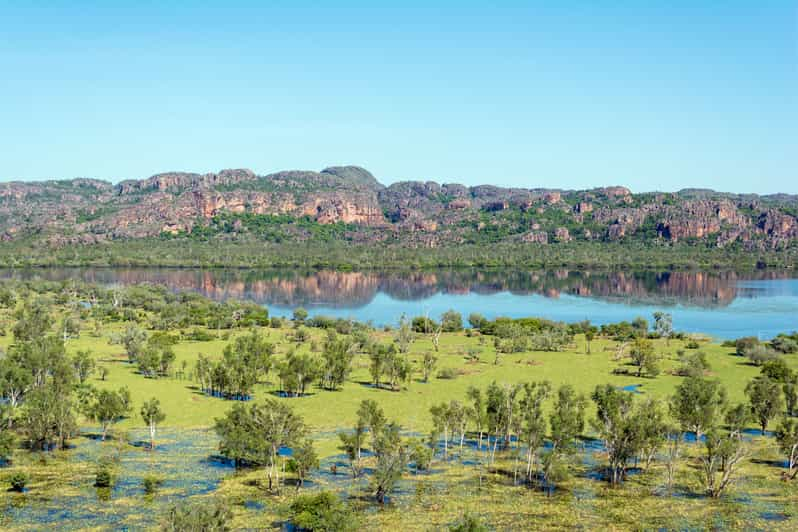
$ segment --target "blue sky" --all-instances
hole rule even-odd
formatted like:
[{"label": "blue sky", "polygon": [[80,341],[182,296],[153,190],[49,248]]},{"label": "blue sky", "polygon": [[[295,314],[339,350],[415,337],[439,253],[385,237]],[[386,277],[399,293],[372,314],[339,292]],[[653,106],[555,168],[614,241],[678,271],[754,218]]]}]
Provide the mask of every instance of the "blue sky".
[{"label": "blue sky", "polygon": [[583,188],[622,183],[636,190],[673,190],[690,186],[738,191],[798,193],[798,5],[795,1],[747,2],[724,1],[616,2],[403,2],[401,7],[377,6],[378,2],[9,2],[0,0],[0,180],[93,177],[116,181],[170,170],[207,171],[244,166],[261,173],[291,168],[316,169],[335,164],[359,164],[371,170],[382,182],[415,179],[537,187]]}]

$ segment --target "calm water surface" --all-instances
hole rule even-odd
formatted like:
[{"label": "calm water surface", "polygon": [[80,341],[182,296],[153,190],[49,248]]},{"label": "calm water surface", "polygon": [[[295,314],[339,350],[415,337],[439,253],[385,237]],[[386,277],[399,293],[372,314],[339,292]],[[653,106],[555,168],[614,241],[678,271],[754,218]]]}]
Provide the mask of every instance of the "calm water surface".
[{"label": "calm water surface", "polygon": [[540,271],[524,270],[450,270],[404,273],[267,270],[131,269],[88,269],[0,270],[0,276],[22,279],[81,280],[108,285],[154,283],[176,291],[194,291],[217,300],[237,299],[253,301],[268,306],[272,315],[289,315],[298,305],[307,308],[311,313],[369,321],[377,325],[395,324],[402,314],[438,316],[448,309],[456,309],[465,316],[477,311],[489,318],[535,316],[569,322],[587,319],[599,324],[650,316],[657,309],[672,312],[677,330],[706,333],[719,338],[734,338],[750,334],[764,338],[798,329],[798,279],[788,272],[772,271],[747,273],[725,272],[599,272],[559,270]]}]

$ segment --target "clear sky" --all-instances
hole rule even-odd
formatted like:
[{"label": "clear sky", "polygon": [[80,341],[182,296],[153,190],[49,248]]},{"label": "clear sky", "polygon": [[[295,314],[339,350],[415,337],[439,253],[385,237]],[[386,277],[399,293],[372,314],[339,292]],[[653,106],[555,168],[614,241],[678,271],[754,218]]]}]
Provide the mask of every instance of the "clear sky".
[{"label": "clear sky", "polygon": [[637,190],[674,190],[684,187],[710,187],[727,191],[798,192],[798,1],[786,1],[468,2],[402,2],[402,7],[384,7],[382,2],[150,2],[0,1],[0,180],[93,177],[116,181],[171,170],[204,172],[242,166],[263,173],[284,169],[317,169],[336,164],[360,164],[386,183],[409,178],[533,187],[583,188],[619,183]]}]

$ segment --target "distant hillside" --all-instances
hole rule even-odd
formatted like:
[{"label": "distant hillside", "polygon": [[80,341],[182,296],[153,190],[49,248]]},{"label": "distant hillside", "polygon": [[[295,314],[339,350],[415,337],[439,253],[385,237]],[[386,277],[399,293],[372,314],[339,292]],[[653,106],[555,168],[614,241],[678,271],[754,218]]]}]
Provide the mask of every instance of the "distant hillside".
[{"label": "distant hillside", "polygon": [[775,252],[795,246],[798,239],[798,196],[734,194],[689,188],[675,193],[635,193],[619,185],[579,191],[553,188],[503,188],[491,185],[469,186],[412,180],[383,186],[363,167],[345,166],[314,171],[286,171],[263,176],[242,169],[206,174],[172,172],[116,184],[90,179],[0,183],[0,239],[8,243],[29,243],[58,249],[77,244],[94,244],[150,238],[282,243],[315,240],[416,249],[504,243],[519,246],[555,246],[569,242],[689,243],[718,248],[737,246],[743,250]]}]

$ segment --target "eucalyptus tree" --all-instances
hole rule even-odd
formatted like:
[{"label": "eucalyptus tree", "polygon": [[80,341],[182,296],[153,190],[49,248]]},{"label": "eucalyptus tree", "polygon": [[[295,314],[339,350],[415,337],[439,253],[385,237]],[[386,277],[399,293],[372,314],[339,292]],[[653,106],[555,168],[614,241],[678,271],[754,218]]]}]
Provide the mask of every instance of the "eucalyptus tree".
[{"label": "eucalyptus tree", "polygon": [[328,335],[323,347],[322,356],[322,370],[321,383],[324,388],[330,390],[335,390],[341,387],[352,371],[352,362],[354,358],[354,346],[352,340],[346,337],[338,337],[334,330],[329,330]]},{"label": "eucalyptus tree", "polygon": [[77,422],[74,415],[73,401],[69,395],[65,395],[58,387],[52,384],[47,384],[33,390],[27,395],[18,419],[20,431],[29,448],[36,450],[49,450],[53,448],[64,449],[68,441],[77,431]]},{"label": "eucalyptus tree", "polygon": [[290,352],[281,366],[279,371],[284,391],[290,395],[297,396],[304,396],[308,385],[317,379],[321,372],[321,368],[318,359],[310,354],[306,353],[299,353],[294,350]]},{"label": "eucalyptus tree", "polygon": [[543,404],[551,394],[551,384],[547,381],[525,383],[523,389],[524,394],[520,400],[519,409],[519,416],[522,421],[521,429],[519,435],[519,442],[526,446],[526,477],[528,481],[532,479],[534,464],[539,448],[543,445],[546,434],[547,426],[543,408]]},{"label": "eucalyptus tree", "polygon": [[470,313],[468,317],[468,321],[470,326],[474,329],[480,330],[488,321],[482,314],[478,313]]},{"label": "eucalyptus tree", "polygon": [[728,408],[725,413],[724,420],[728,431],[733,434],[740,436],[752,417],[750,406],[742,403]]},{"label": "eucalyptus tree", "polygon": [[654,320],[654,328],[656,333],[661,337],[666,339],[666,343],[668,344],[673,334],[673,322],[671,313],[660,312],[656,312],[653,314]]},{"label": "eucalyptus tree", "polygon": [[639,452],[644,462],[646,470],[649,468],[654,458],[666,442],[669,435],[669,429],[665,414],[660,404],[660,401],[652,398],[647,398],[637,403],[635,415],[639,441]]},{"label": "eucalyptus tree", "polygon": [[298,481],[296,487],[297,490],[304,485],[305,478],[310,471],[319,467],[319,459],[314,447],[312,440],[305,438],[292,449],[292,456],[288,463],[289,469],[297,475]]},{"label": "eucalyptus tree", "polygon": [[409,352],[410,346],[415,339],[415,335],[410,322],[405,315],[402,315],[400,319],[395,337],[395,341],[400,353],[405,354]]},{"label": "eucalyptus tree", "polygon": [[521,388],[520,384],[499,386],[495,381],[488,386],[486,394],[486,407],[488,431],[494,435],[493,447],[491,453],[491,460],[495,459],[495,452],[501,439],[504,448],[509,446],[513,429],[517,425],[514,417],[517,413],[518,401],[518,395]]},{"label": "eucalyptus tree", "polygon": [[13,453],[14,448],[16,445],[16,438],[13,431],[11,430],[12,414],[10,407],[8,405],[0,403],[0,460],[4,460],[8,461]]},{"label": "eucalyptus tree", "polygon": [[471,402],[471,407],[470,412],[478,434],[478,450],[482,448],[483,433],[487,423],[487,416],[486,405],[483,396],[482,391],[478,388],[474,386],[469,386],[466,393],[468,398]]},{"label": "eucalyptus tree", "polygon": [[747,455],[747,450],[741,437],[731,432],[724,432],[714,428],[706,434],[703,453],[699,458],[702,477],[706,493],[714,498],[719,498],[735,480],[741,466]]},{"label": "eucalyptus tree", "polygon": [[78,384],[84,384],[95,370],[95,362],[90,351],[86,350],[78,351],[72,358],[71,362],[78,380]]},{"label": "eucalyptus tree", "polygon": [[660,357],[656,352],[653,343],[646,338],[636,338],[631,347],[630,354],[633,364],[638,367],[637,376],[641,377],[644,370],[649,376],[653,377],[659,374],[660,369],[658,364]]},{"label": "eucalyptus tree", "polygon": [[604,442],[607,452],[611,476],[609,481],[614,485],[620,483],[625,476],[628,461],[636,456],[640,449],[640,443],[637,419],[634,414],[632,395],[621,390],[609,384],[598,385],[591,396],[597,408],[597,416],[592,422],[593,427]]},{"label": "eucalyptus tree", "polygon": [[450,309],[442,314],[440,322],[443,330],[443,332],[459,332],[463,330],[463,323],[461,314],[452,309]]},{"label": "eucalyptus tree", "polygon": [[781,392],[781,386],[776,382],[771,380],[766,376],[762,375],[755,378],[749,382],[745,389],[746,395],[748,396],[752,415],[756,420],[761,428],[762,434],[765,434],[769,421],[781,413],[784,407],[784,403]]},{"label": "eucalyptus tree", "polygon": [[129,325],[122,334],[121,338],[121,342],[125,348],[130,363],[135,363],[145,347],[147,339],[147,333],[135,325]]},{"label": "eucalyptus tree", "polygon": [[433,432],[431,435],[431,440],[437,440],[437,435],[443,434],[444,454],[444,460],[448,459],[448,447],[450,436],[452,418],[449,414],[448,404],[444,402],[430,407],[430,413],[432,417],[433,427]]},{"label": "eucalyptus tree", "polygon": [[370,360],[369,370],[375,387],[379,387],[381,383],[382,378],[386,371],[389,364],[389,359],[396,357],[396,348],[394,344],[385,344],[373,343],[370,348],[369,356]]},{"label": "eucalyptus tree", "polygon": [[786,416],[798,416],[798,376],[794,376],[790,381],[786,382],[782,386],[782,390],[784,394],[786,406]]},{"label": "eucalyptus tree", "polygon": [[787,457],[787,463],[788,469],[787,478],[794,479],[798,477],[798,420],[790,419],[785,418],[780,425],[776,432],[776,438],[780,449]]},{"label": "eucalyptus tree", "polygon": [[46,302],[40,298],[36,299],[25,299],[23,305],[13,314],[17,321],[12,329],[15,343],[21,343],[33,341],[44,336],[50,331],[53,321]]},{"label": "eucalyptus tree", "polygon": [[268,488],[270,492],[280,481],[278,464],[279,450],[284,447],[289,447],[298,443],[304,438],[306,431],[304,423],[290,406],[275,399],[269,398],[262,403],[246,406],[241,403],[236,403],[226,416],[216,420],[215,429],[220,438],[220,450],[223,455],[235,460],[239,463],[243,461],[267,465]]},{"label": "eucalyptus tree", "polygon": [[425,351],[423,356],[422,363],[422,367],[423,379],[425,383],[429,381],[430,376],[434,371],[438,361],[438,357],[434,353],[429,351]]},{"label": "eucalyptus tree", "polygon": [[368,400],[362,400],[358,408],[357,413],[358,425],[362,425],[371,434],[372,442],[372,447],[376,447],[377,440],[383,428],[387,423],[387,419],[381,406],[376,401],[367,399]]},{"label": "eucalyptus tree", "polygon": [[555,479],[553,474],[557,471],[560,460],[574,451],[576,438],[584,432],[585,420],[585,410],[588,402],[583,395],[577,394],[571,385],[562,385],[558,390],[553,409],[549,417],[549,423],[551,431],[551,448],[544,457],[543,470],[543,477],[546,484]]},{"label": "eucalyptus tree", "polygon": [[129,393],[124,388],[117,391],[104,389],[100,390],[95,390],[85,408],[85,413],[88,418],[100,424],[102,433],[101,441],[105,441],[109,428],[114,424],[120,421],[128,414],[130,409],[129,402]]},{"label": "eucalyptus tree", "polygon": [[5,399],[11,410],[7,419],[7,424],[9,428],[13,425],[13,421],[15,413],[25,395],[32,388],[33,380],[31,373],[16,361],[6,356],[0,360],[0,395]]},{"label": "eucalyptus tree", "polygon": [[683,430],[694,432],[696,436],[696,441],[700,440],[702,435],[710,428],[714,426],[727,407],[727,397],[725,388],[716,380],[709,380],[698,377],[687,377],[677,387],[669,402],[669,410],[671,415],[681,426]]},{"label": "eucalyptus tree", "polygon": [[410,380],[412,373],[412,365],[406,356],[398,354],[394,351],[389,351],[384,360],[384,372],[387,378],[390,389],[395,390],[401,389],[402,384]]},{"label": "eucalyptus tree", "polygon": [[375,447],[376,463],[371,482],[377,501],[381,505],[385,503],[386,498],[393,490],[406,469],[409,459],[410,451],[400,436],[400,427],[394,423],[387,423],[381,430]]},{"label": "eucalyptus tree", "polygon": [[157,425],[161,423],[166,419],[166,415],[161,409],[159,400],[156,398],[151,398],[150,400],[144,402],[140,411],[140,414],[149,431],[150,437],[150,450],[154,450],[154,444]]}]

